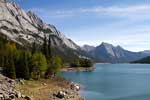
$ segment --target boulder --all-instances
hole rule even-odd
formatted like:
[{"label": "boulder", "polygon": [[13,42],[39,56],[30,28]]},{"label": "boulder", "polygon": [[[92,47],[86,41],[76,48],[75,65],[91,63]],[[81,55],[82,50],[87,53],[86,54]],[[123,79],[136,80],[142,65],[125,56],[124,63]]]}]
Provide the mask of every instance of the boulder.
[{"label": "boulder", "polygon": [[10,99],[14,99],[16,97],[12,94],[10,95],[9,96]]},{"label": "boulder", "polygon": [[76,83],[75,88],[78,92],[80,90],[80,86],[77,84]]},{"label": "boulder", "polygon": [[9,98],[7,99],[3,99],[6,100],[16,100],[14,99]]},{"label": "boulder", "polygon": [[24,79],[17,79],[16,82],[20,84],[24,85]]},{"label": "boulder", "polygon": [[56,97],[61,99],[64,98],[65,98],[66,94],[64,91],[59,91],[56,95]]},{"label": "boulder", "polygon": [[25,98],[26,96],[25,95],[21,95],[21,98]]},{"label": "boulder", "polygon": [[45,83],[42,84],[45,86],[47,86],[47,84]]},{"label": "boulder", "polygon": [[17,98],[21,98],[22,96],[20,92],[17,92],[16,95]]},{"label": "boulder", "polygon": [[1,92],[0,94],[0,100],[3,100],[4,98],[3,94]]},{"label": "boulder", "polygon": [[74,90],[79,91],[80,89],[80,85],[79,84],[71,83],[71,89]]},{"label": "boulder", "polygon": [[31,97],[27,96],[26,95],[24,99],[27,100],[32,100]]}]

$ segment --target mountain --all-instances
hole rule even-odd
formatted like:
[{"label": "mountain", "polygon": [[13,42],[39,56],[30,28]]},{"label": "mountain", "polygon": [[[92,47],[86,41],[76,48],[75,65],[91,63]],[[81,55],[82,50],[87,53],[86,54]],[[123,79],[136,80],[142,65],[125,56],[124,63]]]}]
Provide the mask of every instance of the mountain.
[{"label": "mountain", "polygon": [[124,63],[134,61],[136,60],[147,56],[147,54],[139,52],[132,52],[124,49],[120,46],[114,46],[111,44],[105,43],[103,42],[102,44],[98,46],[94,49],[90,51],[88,51],[88,55],[89,54],[93,57],[98,61],[101,60],[111,63]]},{"label": "mountain", "polygon": [[70,48],[74,49],[78,49],[79,47],[74,42],[67,38],[60,32],[57,30],[55,26],[48,24],[44,23],[38,16],[31,11],[27,12],[27,13],[16,4],[17,3],[11,2],[7,2],[7,0],[1,0],[0,3],[0,32],[1,34],[6,36],[10,39],[22,45],[30,44],[34,42],[35,41],[36,43],[41,44],[45,35],[48,37],[48,35],[51,35],[52,44],[57,46],[64,45]]},{"label": "mountain", "polygon": [[53,25],[45,23],[42,19],[41,19],[33,12],[32,11],[26,12],[18,6],[15,2],[11,2],[7,0],[0,0],[0,36],[3,37],[7,38],[9,40],[13,41],[22,46],[27,47],[31,47],[33,43],[34,43],[38,45],[42,45],[43,42],[45,37],[47,38],[47,42],[50,36],[51,44],[53,47],[55,53],[59,53],[58,52],[63,56],[72,57],[75,55],[75,56],[79,56],[82,55],[83,52],[79,52],[81,51],[80,47],[76,44],[70,39],[69,39],[62,33]]},{"label": "mountain", "polygon": [[146,57],[145,57],[141,59],[131,62],[132,63],[137,63],[146,64],[150,64],[150,56]]},{"label": "mountain", "polygon": [[94,50],[96,48],[94,46],[86,45],[85,45],[81,47],[82,50],[88,52]]},{"label": "mountain", "polygon": [[149,54],[150,54],[150,50],[146,50],[142,51],[142,53]]}]

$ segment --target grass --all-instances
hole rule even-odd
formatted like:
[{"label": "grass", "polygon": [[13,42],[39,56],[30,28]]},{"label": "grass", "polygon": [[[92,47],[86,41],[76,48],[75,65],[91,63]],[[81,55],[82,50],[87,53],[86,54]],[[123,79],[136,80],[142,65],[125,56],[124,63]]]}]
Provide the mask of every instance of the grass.
[{"label": "grass", "polygon": [[[23,94],[29,96],[34,100],[53,100],[50,96],[55,92],[57,92],[61,90],[65,90],[70,88],[69,85],[66,84],[69,84],[68,81],[67,81],[62,78],[56,78],[54,79],[47,80],[43,79],[37,81],[33,80],[25,81],[24,84],[18,84],[16,87],[16,89],[22,93]],[[75,99],[73,100],[77,100],[79,99]],[[20,98],[19,100],[21,100]]]}]

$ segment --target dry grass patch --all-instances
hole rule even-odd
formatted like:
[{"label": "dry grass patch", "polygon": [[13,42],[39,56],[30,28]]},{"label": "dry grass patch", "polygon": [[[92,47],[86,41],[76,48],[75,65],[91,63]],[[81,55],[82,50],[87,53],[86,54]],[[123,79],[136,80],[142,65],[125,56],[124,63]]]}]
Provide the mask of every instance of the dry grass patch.
[{"label": "dry grass patch", "polygon": [[[57,78],[48,80],[42,79],[37,81],[33,80],[25,81],[24,84],[18,84],[16,87],[16,89],[22,93],[23,94],[29,96],[35,100],[54,100],[51,97],[52,94],[57,92],[61,90],[70,90],[69,83],[69,82],[61,78]],[[80,100],[78,99],[71,99],[74,100]],[[19,100],[21,100],[20,98]]]}]

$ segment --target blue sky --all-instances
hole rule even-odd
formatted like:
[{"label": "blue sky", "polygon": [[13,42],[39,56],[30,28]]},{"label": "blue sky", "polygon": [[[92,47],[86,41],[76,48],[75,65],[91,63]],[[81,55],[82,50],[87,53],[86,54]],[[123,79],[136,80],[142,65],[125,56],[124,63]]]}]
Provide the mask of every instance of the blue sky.
[{"label": "blue sky", "polygon": [[35,13],[41,17],[44,21],[48,23],[53,24],[62,32],[68,37],[72,39],[74,41],[79,45],[87,44],[96,46],[97,45],[98,45],[102,42],[106,42],[111,43],[115,45],[120,45],[125,48],[129,50],[135,51],[150,50],[150,0],[15,0],[21,7],[27,11],[30,10],[34,11]]}]

